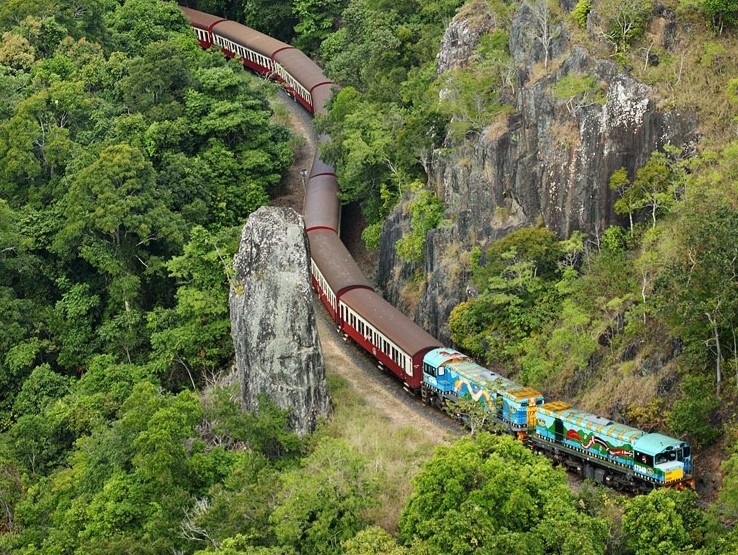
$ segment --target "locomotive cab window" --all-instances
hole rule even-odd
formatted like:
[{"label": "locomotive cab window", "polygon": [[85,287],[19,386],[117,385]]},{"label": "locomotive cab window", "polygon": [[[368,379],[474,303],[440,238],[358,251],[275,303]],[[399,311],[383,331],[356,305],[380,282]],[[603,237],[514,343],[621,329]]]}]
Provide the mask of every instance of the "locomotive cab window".
[{"label": "locomotive cab window", "polygon": [[656,455],[656,464],[659,464],[677,460],[677,452],[673,450],[669,451],[665,451]]},{"label": "locomotive cab window", "polygon": [[636,452],[635,453],[634,461],[638,463],[643,464],[650,467],[653,466],[653,456],[644,453]]}]

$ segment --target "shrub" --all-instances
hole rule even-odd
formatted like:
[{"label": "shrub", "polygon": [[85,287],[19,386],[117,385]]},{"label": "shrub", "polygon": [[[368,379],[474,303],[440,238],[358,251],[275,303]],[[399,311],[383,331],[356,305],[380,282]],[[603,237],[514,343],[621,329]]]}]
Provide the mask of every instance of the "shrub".
[{"label": "shrub", "polygon": [[582,28],[586,28],[588,16],[592,8],[591,0],[579,0],[575,7],[571,13],[572,17],[578,24]]},{"label": "shrub", "polygon": [[683,398],[675,402],[674,407],[668,418],[669,424],[673,432],[678,436],[688,436],[695,448],[704,447],[714,442],[722,433],[720,429],[713,426],[709,420],[711,413],[718,407],[718,401],[713,394],[712,385],[709,379],[701,376],[686,376],[682,384]]}]

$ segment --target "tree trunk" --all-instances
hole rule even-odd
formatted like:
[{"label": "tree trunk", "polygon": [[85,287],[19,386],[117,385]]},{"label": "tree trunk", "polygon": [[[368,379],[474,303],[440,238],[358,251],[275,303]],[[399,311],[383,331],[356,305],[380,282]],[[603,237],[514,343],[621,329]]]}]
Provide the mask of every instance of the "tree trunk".
[{"label": "tree trunk", "polygon": [[721,384],[721,361],[722,355],[717,323],[717,319],[712,317],[709,313],[705,313],[713,329],[714,337],[716,348],[716,392],[718,397],[720,396]]}]

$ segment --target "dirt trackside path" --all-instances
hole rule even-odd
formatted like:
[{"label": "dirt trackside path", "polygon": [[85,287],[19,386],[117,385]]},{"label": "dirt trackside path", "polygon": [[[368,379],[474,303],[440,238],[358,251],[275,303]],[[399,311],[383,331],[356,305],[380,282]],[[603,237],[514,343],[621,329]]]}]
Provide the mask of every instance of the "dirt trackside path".
[{"label": "dirt trackside path", "polygon": [[432,443],[447,443],[450,437],[461,434],[461,428],[445,415],[422,404],[418,398],[405,391],[399,382],[388,372],[379,369],[371,357],[349,340],[344,341],[329,318],[326,309],[320,305],[316,297],[315,305],[318,330],[327,372],[336,374],[348,382],[367,404],[385,416],[394,428],[409,426],[423,432]]}]

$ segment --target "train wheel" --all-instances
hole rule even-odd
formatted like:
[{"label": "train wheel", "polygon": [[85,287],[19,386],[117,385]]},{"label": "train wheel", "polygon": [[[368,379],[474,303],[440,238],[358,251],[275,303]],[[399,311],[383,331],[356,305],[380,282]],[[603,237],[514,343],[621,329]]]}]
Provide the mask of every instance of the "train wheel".
[{"label": "train wheel", "polygon": [[421,400],[423,404],[427,405],[431,405],[432,403],[432,397],[429,393],[427,389],[423,388],[421,388]]}]

